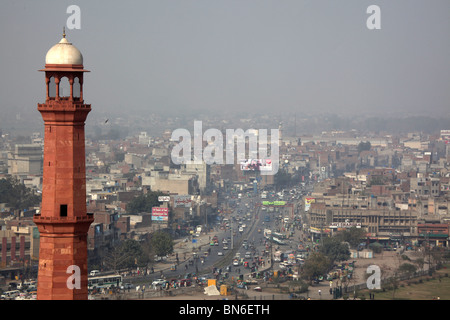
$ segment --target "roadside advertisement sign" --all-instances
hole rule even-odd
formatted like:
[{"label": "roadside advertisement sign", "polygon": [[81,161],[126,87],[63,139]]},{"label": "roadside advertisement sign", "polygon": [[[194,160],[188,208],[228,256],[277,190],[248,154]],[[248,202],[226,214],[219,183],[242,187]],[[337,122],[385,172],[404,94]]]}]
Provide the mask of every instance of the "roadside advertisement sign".
[{"label": "roadside advertisement sign", "polygon": [[305,205],[304,209],[305,211],[309,211],[311,204],[312,203],[316,202],[315,201],[315,198],[305,198]]},{"label": "roadside advertisement sign", "polygon": [[240,166],[242,171],[272,171],[272,163],[271,159],[245,159],[240,162]]},{"label": "roadside advertisement sign", "polygon": [[176,195],[172,198],[174,198],[174,208],[180,207],[189,208],[191,207],[191,201],[192,203],[191,196],[189,195]]},{"label": "roadside advertisement sign", "polygon": [[152,210],[152,221],[159,222],[168,222],[168,208],[160,207],[153,207]]}]

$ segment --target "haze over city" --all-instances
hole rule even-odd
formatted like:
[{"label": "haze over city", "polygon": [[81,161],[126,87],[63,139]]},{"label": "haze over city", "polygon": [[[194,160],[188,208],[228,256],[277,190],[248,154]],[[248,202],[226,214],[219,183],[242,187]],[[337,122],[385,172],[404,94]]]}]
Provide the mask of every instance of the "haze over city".
[{"label": "haze over city", "polygon": [[[0,81],[0,106],[3,128],[41,128],[41,120],[36,110],[36,104],[44,100],[44,75],[37,71],[43,67],[47,50],[62,37],[62,30],[72,15],[66,10],[71,4],[80,7],[80,29],[66,29],[67,38],[83,52],[85,69],[93,71],[86,76],[86,101],[92,104],[93,110],[87,128],[95,121],[133,115],[144,118],[152,114],[163,116],[181,115],[199,118],[205,115],[247,117],[255,115],[273,115],[286,120],[295,114],[298,119],[311,115],[335,115],[351,119],[362,116],[393,117],[428,116],[442,119],[449,116],[450,50],[448,35],[450,28],[450,5],[449,1],[355,1],[202,1],[86,1],[35,2],[21,1],[2,1],[0,13],[1,67],[3,76]],[[371,30],[365,25],[371,14],[366,12],[371,4],[380,7],[380,30]]]},{"label": "haze over city", "polygon": [[[155,300],[179,300],[181,307],[154,305],[161,310],[179,315],[280,315],[288,309],[272,309],[273,300],[450,300],[450,94],[450,9],[449,0],[282,0],[268,0],[60,1],[17,1],[0,2],[0,259],[0,300]],[[183,300],[241,300],[236,308],[194,307]],[[292,311],[306,311],[291,303]]]}]

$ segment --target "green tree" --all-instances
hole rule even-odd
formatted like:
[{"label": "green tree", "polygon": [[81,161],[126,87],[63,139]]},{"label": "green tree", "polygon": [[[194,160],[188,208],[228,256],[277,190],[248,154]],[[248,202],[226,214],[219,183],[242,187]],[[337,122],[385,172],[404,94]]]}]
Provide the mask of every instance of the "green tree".
[{"label": "green tree", "polygon": [[369,151],[371,148],[371,143],[369,141],[365,142],[361,141],[358,145],[358,153],[361,153],[363,151]]},{"label": "green tree", "polygon": [[326,274],[331,266],[330,259],[321,252],[312,252],[305,261],[304,266],[303,264],[302,274],[304,278],[310,281],[310,284],[315,279]]},{"label": "green tree", "polygon": [[278,190],[290,185],[292,181],[291,175],[284,169],[280,168],[276,174],[275,173],[274,179],[275,185],[277,189]]},{"label": "green tree", "polygon": [[164,195],[162,192],[148,192],[150,193],[143,194],[136,197],[127,204],[126,208],[128,213],[130,213],[151,212],[153,207],[159,206],[160,202],[158,201],[158,197]]},{"label": "green tree", "polygon": [[361,242],[365,235],[365,231],[361,228],[352,227],[348,229],[340,232],[335,236],[339,241],[344,242],[348,242],[350,246],[350,248],[356,248]]},{"label": "green tree", "polygon": [[320,248],[320,252],[324,254],[324,255],[328,257],[331,263],[343,261],[347,260],[350,256],[350,252],[347,243],[341,242],[338,238],[334,237],[330,237],[328,238],[324,238],[323,243]]},{"label": "green tree", "polygon": [[370,187],[374,185],[385,185],[387,181],[387,178],[382,176],[376,175],[372,175],[374,176],[371,176],[367,184],[367,187]]},{"label": "green tree", "polygon": [[153,250],[156,255],[161,256],[165,256],[169,254],[173,253],[174,245],[174,243],[172,237],[167,233],[163,231],[158,231],[152,234],[150,242]]},{"label": "green tree", "polygon": [[373,250],[374,253],[381,253],[383,249],[383,245],[382,245],[379,243],[378,242],[374,242],[369,245],[369,249]]},{"label": "green tree", "polygon": [[118,251],[118,256],[122,257],[119,265],[123,268],[133,268],[139,266],[146,266],[149,261],[149,257],[145,253],[140,243],[136,240],[128,239],[123,242],[120,246],[119,253]]},{"label": "green tree", "polygon": [[40,205],[41,197],[33,194],[32,190],[28,188],[16,178],[9,176],[8,177],[0,180],[0,203],[6,203],[10,207],[14,209],[21,209],[21,210]]}]

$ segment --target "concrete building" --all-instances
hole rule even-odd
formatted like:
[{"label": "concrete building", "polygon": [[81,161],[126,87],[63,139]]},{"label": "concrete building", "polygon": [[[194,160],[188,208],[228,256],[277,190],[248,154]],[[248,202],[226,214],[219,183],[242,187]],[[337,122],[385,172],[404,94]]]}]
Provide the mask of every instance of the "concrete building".
[{"label": "concrete building", "polygon": [[8,161],[8,173],[15,176],[23,177],[29,175],[38,175],[42,174],[42,166],[43,160],[42,153],[43,149],[40,144],[16,144],[13,150],[9,152]]}]

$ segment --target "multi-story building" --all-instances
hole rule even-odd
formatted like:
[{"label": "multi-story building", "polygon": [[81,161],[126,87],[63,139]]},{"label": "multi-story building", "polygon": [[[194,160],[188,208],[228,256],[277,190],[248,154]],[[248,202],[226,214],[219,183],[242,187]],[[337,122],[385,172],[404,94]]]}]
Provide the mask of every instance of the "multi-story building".
[{"label": "multi-story building", "polygon": [[39,144],[18,144],[14,146],[14,150],[10,151],[8,159],[8,173],[12,175],[21,177],[29,175],[38,175],[42,174],[43,152],[42,146]]}]

